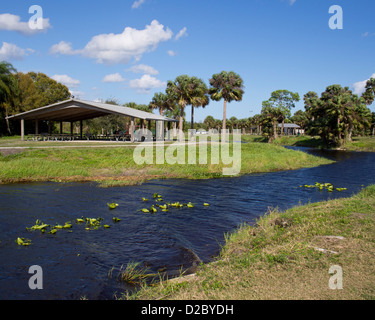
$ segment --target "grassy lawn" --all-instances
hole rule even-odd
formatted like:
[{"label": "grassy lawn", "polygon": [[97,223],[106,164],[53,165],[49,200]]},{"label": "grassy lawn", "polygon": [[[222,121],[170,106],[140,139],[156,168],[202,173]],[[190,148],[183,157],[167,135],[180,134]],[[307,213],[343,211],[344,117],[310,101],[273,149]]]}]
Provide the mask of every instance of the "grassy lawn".
[{"label": "grassy lawn", "polygon": [[[29,181],[96,181],[105,186],[138,184],[150,179],[178,178],[201,179],[223,177],[223,168],[232,167],[232,164],[225,164],[221,161],[217,164],[211,162],[211,156],[212,146],[208,144],[207,151],[208,164],[199,164],[199,147],[196,148],[196,161],[192,164],[188,164],[188,146],[185,147],[185,164],[156,164],[156,152],[155,150],[153,164],[136,164],[133,159],[134,146],[126,144],[122,146],[100,145],[94,145],[90,147],[81,143],[73,148],[54,148],[57,142],[45,142],[49,148],[39,149],[32,147],[44,145],[33,142],[22,142],[30,147],[19,153],[4,156],[0,155],[0,183],[24,182]],[[244,174],[285,170],[290,170],[327,164],[332,163],[332,161],[296,151],[288,150],[280,146],[262,143],[247,143],[241,145],[241,169],[239,174]],[[8,139],[0,139],[0,150],[7,140],[8,147],[13,146]],[[233,142],[230,146],[230,153],[233,148]],[[21,142],[14,139],[16,145]],[[170,146],[166,145],[165,150]]]},{"label": "grassy lawn", "polygon": [[[293,299],[370,299],[375,300],[375,184],[363,190],[353,197],[295,207],[284,212],[274,210],[258,220],[255,226],[245,225],[226,237],[226,242],[217,261],[206,265],[201,265],[195,275],[162,282],[152,286],[145,286],[138,292],[127,298],[136,299],[204,300]],[[335,274],[328,272],[332,266],[339,266],[342,271],[342,289],[332,290],[329,285],[330,278]]]}]

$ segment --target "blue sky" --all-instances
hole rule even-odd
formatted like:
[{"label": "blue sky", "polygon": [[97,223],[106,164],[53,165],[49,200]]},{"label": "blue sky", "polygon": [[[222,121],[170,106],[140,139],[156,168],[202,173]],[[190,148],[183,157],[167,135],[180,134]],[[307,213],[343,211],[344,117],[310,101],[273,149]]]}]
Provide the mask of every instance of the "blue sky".
[{"label": "blue sky", "polygon": [[[246,118],[260,112],[262,101],[268,99],[273,90],[285,89],[299,93],[301,100],[293,111],[303,109],[303,96],[307,91],[323,92],[328,85],[339,83],[360,94],[366,80],[375,74],[375,20],[373,16],[375,5],[373,0],[199,0],[158,0],[54,1],[40,0],[36,1],[17,0],[0,3],[0,60],[10,61],[18,71],[25,72],[33,71],[42,72],[66,84],[75,96],[87,100],[115,98],[122,104],[131,101],[148,105],[155,92],[164,92],[167,81],[175,79],[178,75],[185,74],[201,78],[207,83],[211,76],[224,70],[237,72],[244,79],[245,93],[242,101],[229,103],[227,113],[228,117]],[[202,122],[207,115],[222,118],[223,101],[211,102],[205,109],[199,108],[195,113],[195,119]],[[29,6],[38,4],[43,10],[43,30],[31,30],[28,26],[28,20],[34,15],[29,13]],[[343,11],[343,29],[330,30],[329,21],[334,14],[328,13],[331,5],[340,5]],[[190,120],[190,108],[186,109],[186,116]]]}]

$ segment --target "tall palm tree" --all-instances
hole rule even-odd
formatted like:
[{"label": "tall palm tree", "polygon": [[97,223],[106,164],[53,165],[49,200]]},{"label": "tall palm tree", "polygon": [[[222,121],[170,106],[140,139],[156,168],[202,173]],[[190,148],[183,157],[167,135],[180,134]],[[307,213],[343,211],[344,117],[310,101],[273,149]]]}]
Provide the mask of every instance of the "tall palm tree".
[{"label": "tall palm tree", "polygon": [[194,108],[199,107],[203,107],[203,108],[209,104],[209,100],[208,91],[206,84],[204,83],[202,79],[199,79],[195,77],[191,77],[191,90],[192,94],[191,99],[191,129],[195,128],[194,127]]},{"label": "tall palm tree", "polygon": [[213,75],[209,82],[211,86],[209,90],[209,93],[212,99],[216,101],[221,101],[219,100],[224,99],[223,122],[223,129],[225,135],[226,125],[226,113],[227,103],[233,101],[241,101],[244,93],[243,79],[239,75],[232,71],[229,72],[223,71],[221,73]]},{"label": "tall palm tree", "polygon": [[[0,64],[0,107],[5,109],[5,118],[9,115],[10,110],[15,107],[16,100],[19,94],[18,82],[16,76],[15,77],[16,70],[10,63],[3,61]],[[11,134],[9,123],[8,119],[6,119],[7,129],[8,133]]]},{"label": "tall palm tree", "polygon": [[191,77],[187,75],[181,75],[176,78],[174,82],[168,81],[166,92],[169,97],[171,97],[171,100],[177,102],[180,111],[179,124],[180,135],[179,139],[183,141],[183,121],[185,108],[187,105],[196,104],[204,103],[197,98],[201,96],[199,92],[203,90],[202,87],[201,82],[204,84],[201,80],[196,77]]}]

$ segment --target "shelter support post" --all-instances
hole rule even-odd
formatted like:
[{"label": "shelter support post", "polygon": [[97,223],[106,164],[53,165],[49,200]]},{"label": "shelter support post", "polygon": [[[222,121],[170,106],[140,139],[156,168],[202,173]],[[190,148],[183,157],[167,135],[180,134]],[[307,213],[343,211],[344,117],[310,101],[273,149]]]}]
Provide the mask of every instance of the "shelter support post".
[{"label": "shelter support post", "polygon": [[70,122],[70,133],[73,138],[73,122]]},{"label": "shelter support post", "polygon": [[63,134],[63,123],[64,122],[60,121],[60,134]]},{"label": "shelter support post", "polygon": [[23,135],[25,135],[24,128],[24,119],[21,119],[21,140],[23,141],[25,140],[25,136]]},{"label": "shelter support post", "polygon": [[130,129],[131,143],[135,142],[134,141],[134,117],[131,117],[131,124]]},{"label": "shelter support post", "polygon": [[83,139],[83,122],[84,121],[80,120],[80,139]]},{"label": "shelter support post", "polygon": [[39,130],[38,126],[39,122],[38,119],[35,119],[35,135],[38,135],[39,134]]}]

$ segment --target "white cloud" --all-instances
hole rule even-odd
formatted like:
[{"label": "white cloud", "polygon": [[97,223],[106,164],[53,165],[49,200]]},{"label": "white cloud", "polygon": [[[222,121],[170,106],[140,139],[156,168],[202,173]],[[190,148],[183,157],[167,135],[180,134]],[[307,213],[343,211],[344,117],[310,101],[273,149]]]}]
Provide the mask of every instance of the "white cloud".
[{"label": "white cloud", "polygon": [[140,64],[138,65],[132,66],[132,67],[126,70],[127,71],[129,72],[140,73],[152,75],[157,75],[159,74],[158,70],[157,70],[151,66],[146,65],[142,64]]},{"label": "white cloud", "polygon": [[111,74],[107,75],[103,78],[102,82],[111,83],[122,82],[126,80],[118,73],[114,73],[116,74]]},{"label": "white cloud", "polygon": [[139,30],[127,26],[121,34],[101,34],[93,37],[87,44],[83,50],[73,50],[70,44],[63,41],[51,48],[49,52],[65,54],[75,54],[79,53],[87,57],[95,59],[99,63],[109,64],[122,63],[127,64],[132,58],[139,61],[144,53],[155,50],[160,42],[171,40],[173,33],[169,28],[166,28],[156,20],[153,20],[150,25],[146,25],[145,29]]},{"label": "white cloud", "polygon": [[26,35],[30,35],[42,32],[46,32],[47,28],[51,28],[51,26],[49,22],[49,18],[47,18],[43,19],[43,29],[33,29],[29,27],[29,23],[27,22],[22,22],[19,16],[7,13],[3,14],[0,14],[0,31],[2,30],[11,31],[15,31]]},{"label": "white cloud", "polygon": [[65,85],[70,88],[74,88],[79,86],[80,85],[80,81],[72,78],[70,76],[66,75],[55,75],[51,77],[51,78],[58,82],[59,82]]},{"label": "white cloud", "polygon": [[138,8],[146,1],[144,0],[137,0],[133,3],[132,8],[133,9]]},{"label": "white cloud", "polygon": [[2,46],[0,49],[0,60],[21,60],[26,56],[35,51],[31,49],[24,49],[19,47],[14,44],[3,42]]},{"label": "white cloud", "polygon": [[166,83],[159,80],[154,77],[151,76],[146,74],[147,75],[144,75],[139,79],[130,80],[129,83],[130,88],[137,89],[138,94],[139,93],[147,93],[153,88],[161,88],[166,86]]},{"label": "white cloud", "polygon": [[187,28],[185,27],[182,29],[181,29],[175,37],[175,40],[177,40],[184,36],[185,36],[189,35],[187,33]]},{"label": "white cloud", "polygon": [[[359,95],[360,95],[365,91],[365,87],[367,82],[369,79],[365,79],[367,80],[357,82],[353,84],[353,89],[354,87],[353,93]],[[370,77],[371,78],[375,78],[375,73]]]},{"label": "white cloud", "polygon": [[297,0],[289,0],[290,5],[293,5],[296,1]]},{"label": "white cloud", "polygon": [[178,54],[176,52],[172,50],[168,50],[167,52],[169,56],[175,56]]},{"label": "white cloud", "polygon": [[61,42],[52,46],[49,51],[52,54],[58,54],[71,55],[78,54],[81,52],[78,50],[73,50],[71,44],[71,43],[63,41],[61,41]]}]

